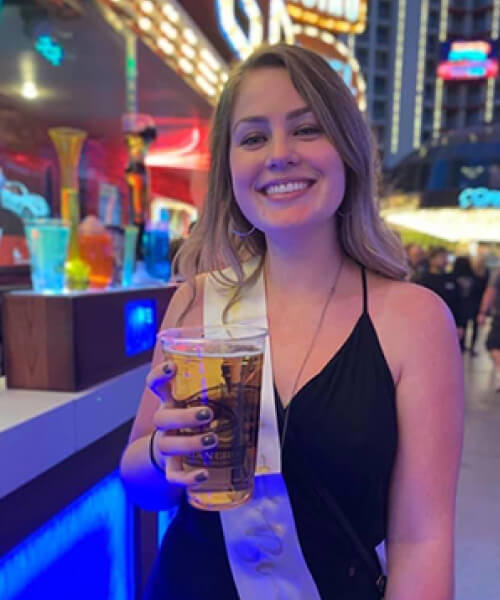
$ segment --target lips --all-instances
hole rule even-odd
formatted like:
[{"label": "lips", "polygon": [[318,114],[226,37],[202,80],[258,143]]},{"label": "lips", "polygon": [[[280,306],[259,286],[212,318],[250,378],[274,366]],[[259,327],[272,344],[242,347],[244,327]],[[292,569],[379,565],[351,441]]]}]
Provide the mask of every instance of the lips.
[{"label": "lips", "polygon": [[306,178],[300,178],[298,179],[274,180],[258,188],[259,192],[267,196],[278,196],[286,194],[292,194],[299,193],[311,187],[315,182],[315,180]]}]

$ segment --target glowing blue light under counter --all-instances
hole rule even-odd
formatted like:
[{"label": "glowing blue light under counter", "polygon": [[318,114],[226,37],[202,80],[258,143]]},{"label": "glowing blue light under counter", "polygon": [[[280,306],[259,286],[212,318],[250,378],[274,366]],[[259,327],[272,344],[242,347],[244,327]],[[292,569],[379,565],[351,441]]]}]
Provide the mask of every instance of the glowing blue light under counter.
[{"label": "glowing blue light under counter", "polygon": [[[5,600],[33,600],[43,598],[61,598],[69,596],[74,600],[101,600],[130,600],[134,597],[133,536],[133,510],[127,500],[117,473],[113,473],[99,483],[40,528],[0,560],[0,599]],[[82,567],[78,572],[68,571],[68,566],[76,557]],[[60,587],[66,585],[65,589],[59,593]],[[76,556],[71,556],[71,552],[76,552]]]},{"label": "glowing blue light under counter", "polygon": [[156,304],[154,300],[139,300],[135,301],[130,301],[125,304],[125,350],[127,356],[132,356],[142,352],[148,350],[154,346],[156,337]]},{"label": "glowing blue light under counter", "polygon": [[160,547],[164,536],[171,523],[177,514],[178,509],[179,508],[175,507],[167,511],[163,511],[158,513],[157,527],[157,539],[158,547]]}]

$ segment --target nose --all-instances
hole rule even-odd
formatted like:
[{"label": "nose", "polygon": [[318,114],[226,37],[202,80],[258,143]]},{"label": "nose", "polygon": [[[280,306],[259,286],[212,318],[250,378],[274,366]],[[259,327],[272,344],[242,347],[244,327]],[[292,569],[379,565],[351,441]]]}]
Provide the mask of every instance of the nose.
[{"label": "nose", "polygon": [[286,135],[275,135],[269,145],[269,152],[266,161],[266,167],[272,170],[283,170],[290,166],[295,166],[299,161],[298,155],[290,141]]}]

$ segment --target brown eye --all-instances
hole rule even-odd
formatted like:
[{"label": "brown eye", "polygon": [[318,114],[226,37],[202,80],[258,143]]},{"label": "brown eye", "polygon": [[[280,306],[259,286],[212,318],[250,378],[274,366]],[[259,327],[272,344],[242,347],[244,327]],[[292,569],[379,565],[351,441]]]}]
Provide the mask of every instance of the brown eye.
[{"label": "brown eye", "polygon": [[322,131],[318,126],[312,125],[307,125],[301,127],[296,130],[295,134],[301,136],[315,136],[321,133]]},{"label": "brown eye", "polygon": [[266,137],[262,134],[253,134],[246,136],[240,143],[241,146],[245,146],[249,147],[257,145],[262,143],[266,141]]}]

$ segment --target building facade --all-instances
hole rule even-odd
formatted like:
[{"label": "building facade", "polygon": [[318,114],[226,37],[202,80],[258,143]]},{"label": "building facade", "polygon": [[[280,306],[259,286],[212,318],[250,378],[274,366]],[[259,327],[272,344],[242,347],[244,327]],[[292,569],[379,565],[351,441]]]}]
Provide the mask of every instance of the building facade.
[{"label": "building facade", "polygon": [[491,78],[445,79],[438,77],[437,70],[442,58],[443,42],[484,41],[499,49],[500,17],[500,0],[370,0],[366,30],[361,35],[348,37],[347,42],[358,60],[367,85],[367,111],[379,143],[384,167],[389,168],[423,144],[437,139],[443,132],[500,121],[500,78]]}]

